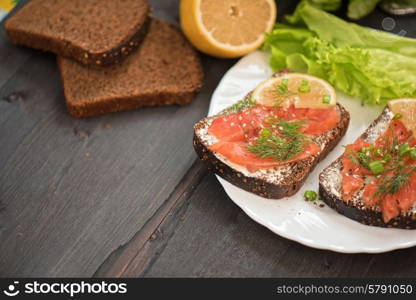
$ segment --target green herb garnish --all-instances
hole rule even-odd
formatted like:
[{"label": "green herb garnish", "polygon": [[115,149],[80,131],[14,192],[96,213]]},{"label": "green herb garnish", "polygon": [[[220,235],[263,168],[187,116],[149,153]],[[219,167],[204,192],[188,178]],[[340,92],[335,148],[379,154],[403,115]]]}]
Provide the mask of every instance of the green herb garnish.
[{"label": "green herb garnish", "polygon": [[298,92],[303,93],[307,93],[311,91],[309,84],[309,81],[307,80],[302,80],[302,81],[298,89]]},{"label": "green herb garnish", "polygon": [[[284,68],[290,68],[296,72],[304,72],[306,67],[313,74],[329,82],[336,88],[346,94],[358,99],[366,104],[375,104],[384,106],[388,100],[393,99],[405,98],[416,95],[416,74],[415,70],[416,62],[416,40],[403,36],[390,34],[382,31],[378,31],[345,21],[332,14],[327,13],[314,6],[323,7],[330,3],[340,3],[346,1],[336,0],[302,0],[292,15],[284,17],[290,26],[276,26],[271,32],[267,34],[263,48],[271,53],[270,65],[274,71]],[[375,9],[375,4],[382,0],[350,0],[362,13],[363,7],[370,6]],[[383,2],[399,2],[399,0],[383,0]],[[380,78],[384,80],[380,85]],[[416,0],[405,0],[414,2]]]},{"label": "green herb garnish", "polygon": [[303,151],[309,140],[309,138],[300,133],[300,129],[303,128],[304,121],[300,120],[292,121],[285,121],[275,117],[271,117],[264,123],[270,126],[261,130],[259,136],[254,143],[246,148],[251,152],[256,154],[261,158],[271,157],[278,161],[285,161],[294,157]]},{"label": "green herb garnish", "polygon": [[296,94],[294,93],[289,91],[289,80],[287,78],[283,78],[280,83],[274,91],[275,92],[281,96],[290,95]]},{"label": "green herb garnish", "polygon": [[406,155],[410,152],[411,149],[408,143],[405,143],[401,144],[398,148],[398,153],[400,157],[402,157]]},{"label": "green herb garnish", "polygon": [[317,198],[317,193],[315,191],[309,190],[304,192],[304,198],[308,201],[315,201]]},{"label": "green herb garnish", "polygon": [[394,120],[401,119],[403,117],[402,114],[398,113],[394,115],[392,119]]},{"label": "green herb garnish", "polygon": [[329,104],[331,100],[331,97],[329,95],[325,95],[324,97],[323,95],[322,102],[324,104]]},{"label": "green herb garnish", "polygon": [[381,147],[378,147],[374,152],[375,155],[379,157],[384,157],[383,150]]},{"label": "green herb garnish", "polygon": [[348,148],[345,150],[349,152],[348,155],[352,162],[357,165],[361,165],[367,169],[369,169],[369,165],[371,161],[371,156],[369,151],[365,151],[361,150],[362,151],[356,151],[352,149]]},{"label": "green herb garnish", "polygon": [[409,183],[409,178],[412,173],[416,170],[416,167],[407,167],[407,168],[401,165],[396,169],[397,173],[391,176],[386,176],[383,180],[381,184],[379,185],[374,197],[378,197],[387,195],[388,194],[395,194],[403,187]]},{"label": "green herb garnish", "polygon": [[374,175],[378,175],[384,173],[385,169],[384,167],[385,161],[383,160],[379,161],[373,161],[368,164],[368,166],[371,171]]},{"label": "green herb garnish", "polygon": [[387,135],[382,138],[383,147],[376,147],[372,145],[366,147],[362,147],[359,151],[355,151],[347,147],[348,152],[346,153],[351,159],[354,164],[358,164],[366,168],[371,171],[374,176],[379,176],[377,180],[378,185],[377,190],[372,197],[383,197],[389,194],[395,194],[403,187],[409,183],[410,175],[416,170],[416,166],[408,165],[408,163],[405,159],[409,157],[416,160],[416,147],[410,147],[408,142],[404,141],[400,143],[397,135],[390,127]]},{"label": "green herb garnish", "polygon": [[374,150],[375,149],[374,145],[370,145],[366,147],[363,147],[361,150],[361,152],[368,153]]},{"label": "green herb garnish", "polygon": [[220,112],[219,115],[220,116],[232,113],[238,112],[245,109],[251,108],[257,105],[257,102],[250,96],[248,96],[243,99],[239,101],[227,108]]},{"label": "green herb garnish", "polygon": [[416,160],[416,149],[415,148],[411,148],[413,149],[409,152],[409,154],[412,160]]}]

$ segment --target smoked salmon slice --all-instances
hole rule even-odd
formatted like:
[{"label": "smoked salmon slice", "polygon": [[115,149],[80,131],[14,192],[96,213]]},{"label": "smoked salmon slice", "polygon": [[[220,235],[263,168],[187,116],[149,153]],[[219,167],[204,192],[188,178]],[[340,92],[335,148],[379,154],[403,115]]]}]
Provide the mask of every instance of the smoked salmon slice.
[{"label": "smoked salmon slice", "polygon": [[209,148],[213,151],[220,154],[231,162],[244,167],[250,172],[254,172],[258,170],[272,168],[288,162],[298,161],[318,154],[321,150],[319,146],[311,141],[305,144],[302,152],[287,160],[279,161],[272,157],[262,157],[248,150],[249,146],[253,144],[259,136],[261,131],[265,128],[270,128],[270,118],[276,118],[289,122],[296,121],[300,121],[302,125],[298,132],[312,138],[320,135],[336,126],[340,120],[339,114],[336,108],[327,108],[323,109],[311,108],[295,108],[292,104],[288,107],[277,107],[261,105],[256,106],[239,112],[219,117],[213,121],[208,130],[209,133],[219,140]]}]

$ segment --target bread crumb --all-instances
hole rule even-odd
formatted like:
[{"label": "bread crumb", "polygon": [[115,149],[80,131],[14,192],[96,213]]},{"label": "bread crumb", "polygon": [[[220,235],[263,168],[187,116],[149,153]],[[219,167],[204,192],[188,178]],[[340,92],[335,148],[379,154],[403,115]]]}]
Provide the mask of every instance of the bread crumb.
[{"label": "bread crumb", "polygon": [[90,133],[87,131],[76,127],[73,129],[73,133],[82,141],[85,140],[89,137]]}]

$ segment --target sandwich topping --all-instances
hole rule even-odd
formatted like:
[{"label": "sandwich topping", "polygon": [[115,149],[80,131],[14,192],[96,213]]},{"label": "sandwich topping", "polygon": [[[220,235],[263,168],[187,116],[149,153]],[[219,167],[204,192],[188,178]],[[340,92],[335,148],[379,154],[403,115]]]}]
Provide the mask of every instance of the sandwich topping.
[{"label": "sandwich topping", "polygon": [[408,212],[416,201],[416,197],[413,195],[416,190],[416,138],[403,122],[401,114],[395,114],[384,133],[378,137],[374,143],[369,143],[360,138],[354,144],[346,146],[346,149],[341,158],[343,167],[341,172],[342,180],[342,199],[347,202],[351,199],[360,191],[362,191],[362,197],[365,207],[379,207],[383,216],[384,221],[387,222],[403,213]]},{"label": "sandwich topping", "polygon": [[[231,162],[244,167],[250,172],[254,172],[258,170],[272,168],[285,163],[302,160],[319,154],[321,150],[320,146],[314,142],[315,138],[332,129],[340,122],[340,116],[335,104],[335,94],[318,84],[320,79],[313,82],[310,80],[311,76],[306,75],[308,79],[302,78],[302,74],[289,73],[285,76],[272,78],[259,85],[251,96],[231,107],[211,123],[208,132],[218,140],[209,148]],[[311,98],[316,98],[320,105],[300,105]]]}]

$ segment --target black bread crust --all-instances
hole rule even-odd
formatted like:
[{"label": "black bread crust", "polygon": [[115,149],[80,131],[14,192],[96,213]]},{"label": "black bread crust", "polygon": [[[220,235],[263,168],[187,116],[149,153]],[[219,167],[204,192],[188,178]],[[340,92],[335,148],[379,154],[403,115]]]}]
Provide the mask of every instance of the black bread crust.
[{"label": "black bread crust", "polygon": [[409,216],[403,216],[401,215],[393,219],[386,223],[383,220],[382,213],[373,209],[362,206],[355,206],[351,203],[344,202],[343,200],[332,193],[323,185],[320,179],[319,188],[319,195],[320,199],[324,201],[328,206],[335,210],[339,213],[349,218],[365,225],[390,228],[412,229],[416,229],[416,214]]}]

